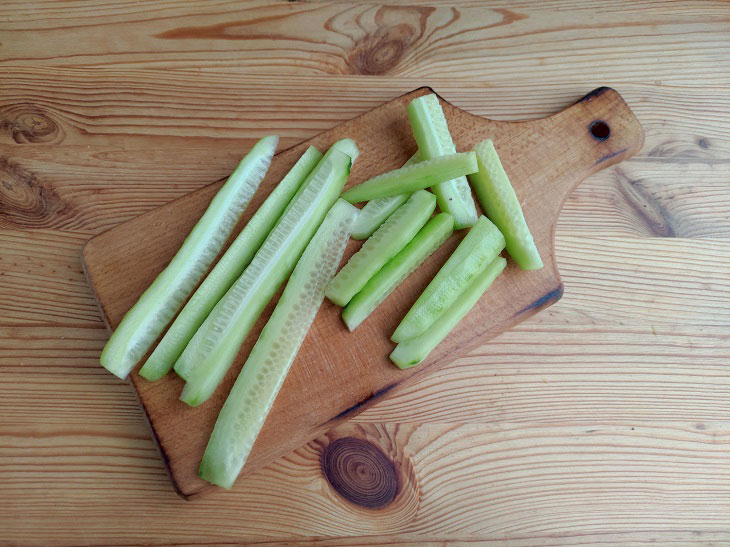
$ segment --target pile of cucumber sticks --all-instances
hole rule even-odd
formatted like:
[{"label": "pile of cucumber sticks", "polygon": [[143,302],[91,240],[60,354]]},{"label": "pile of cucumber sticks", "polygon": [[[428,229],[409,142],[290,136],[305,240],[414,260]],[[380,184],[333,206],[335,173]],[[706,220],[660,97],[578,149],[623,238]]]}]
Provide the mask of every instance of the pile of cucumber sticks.
[{"label": "pile of cucumber sticks", "polygon": [[[254,146],[223,185],[172,260],[126,314],[101,353],[101,365],[122,379],[148,354],[139,374],[152,382],[173,370],[186,381],[180,399],[193,407],[206,401],[219,386],[261,312],[286,281],[285,289],[247,359],[219,415],[200,466],[201,478],[230,489],[240,472],[270,410],[280,388],[325,296],[343,309],[342,318],[351,331],[364,321],[390,293],[458,229],[470,230],[403,319],[390,338],[398,344],[389,357],[400,369],[420,364],[472,308],[507,264],[500,254],[504,248],[523,269],[539,269],[543,265],[518,201],[490,139],[478,144],[473,151],[457,153],[438,99],[433,93],[413,100],[406,109],[419,150],[402,168],[375,177],[341,193],[360,151],[350,138],[335,142],[324,155],[310,146],[262,204],[212,269],[213,264],[268,170],[279,139],[275,136],[264,137]],[[340,271],[336,272],[350,237],[366,240]],[[486,216],[479,216],[471,193],[473,188]],[[350,203],[368,201],[360,210]]]}]

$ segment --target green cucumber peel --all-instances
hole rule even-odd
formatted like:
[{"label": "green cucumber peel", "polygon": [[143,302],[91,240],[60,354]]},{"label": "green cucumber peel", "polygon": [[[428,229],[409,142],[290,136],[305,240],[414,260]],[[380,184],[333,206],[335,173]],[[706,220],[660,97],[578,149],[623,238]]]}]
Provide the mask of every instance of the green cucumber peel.
[{"label": "green cucumber peel", "polygon": [[[410,194],[401,194],[399,195],[375,199],[367,202],[365,206],[360,210],[360,214],[352,231],[352,238],[358,240],[364,240],[371,236],[394,211],[407,200]],[[420,157],[417,151],[404,165],[404,167],[418,162]]]},{"label": "green cucumber peel", "polygon": [[331,148],[308,177],[244,271],[214,308],[188,344],[175,365],[175,371],[188,380],[179,399],[194,407],[207,400],[220,383],[258,317],[291,272],[307,244],[341,191],[349,172],[351,158],[340,150]]},{"label": "green cucumber peel", "polygon": [[203,479],[226,488],[231,488],[244,465],[288,372],[324,298],[324,289],[334,274],[342,256],[358,211],[355,207],[343,200],[338,200],[330,210],[299,260],[277,305],[247,359],[220,412],[200,465],[199,474]]},{"label": "green cucumber peel", "polygon": [[452,215],[445,213],[441,213],[431,218],[428,222],[401,251],[383,266],[349,302],[342,312],[342,318],[351,332],[374,311],[402,281],[439,247],[453,232],[454,221]]},{"label": "green cucumber peel", "polygon": [[314,147],[309,147],[266,199],[188,301],[140,370],[140,375],[150,381],[158,380],[168,373],[182,353],[188,343],[214,307],[250,262],[256,252],[310,172],[322,158],[322,154]]},{"label": "green cucumber peel", "polygon": [[469,231],[459,245],[413,305],[391,337],[394,342],[401,342],[419,335],[423,332],[451,306],[458,296],[473,280],[505,247],[504,237],[494,224],[485,217],[481,215],[477,222]]},{"label": "green cucumber peel", "polygon": [[409,197],[409,199],[390,216],[348,261],[328,286],[325,292],[328,299],[339,306],[344,306],[363,288],[370,278],[374,275],[412,239],[425,224],[435,209],[436,200],[434,195],[424,190],[419,190]]},{"label": "green cucumber peel", "polygon": [[390,355],[390,359],[401,369],[409,368],[420,364],[435,349],[469,312],[477,303],[496,278],[504,269],[507,263],[503,257],[497,257],[480,271],[473,281],[456,299],[452,304],[431,326],[418,336],[399,343]]},{"label": "green cucumber peel", "polygon": [[[415,99],[409,103],[406,110],[422,160],[429,160],[440,156],[454,154],[456,150],[440,103],[436,94],[430,94]],[[456,176],[451,180],[442,182],[431,188],[432,192],[436,195],[440,210],[449,213],[454,217],[456,230],[472,226],[476,223],[478,215],[468,182],[464,176]]]},{"label": "green cucumber peel", "polygon": [[102,366],[123,380],[149,350],[183,305],[219,253],[265,175],[269,167],[278,142],[278,136],[266,136],[257,142],[214,196],[204,214],[191,231],[174,257],[125,315],[105,346],[100,359]]},{"label": "green cucumber peel", "polygon": [[505,171],[492,141],[488,139],[475,146],[479,168],[478,172],[469,175],[472,186],[482,207],[486,214],[497,226],[504,235],[506,242],[506,249],[518,265],[525,270],[533,270],[543,268],[543,263],[526,221],[520,203]]},{"label": "green cucumber peel", "polygon": [[347,190],[342,196],[346,200],[353,203],[418,191],[435,185],[440,182],[452,179],[456,176],[460,176],[476,172],[478,168],[475,152],[465,152],[441,156],[432,159],[426,160],[379,175]]}]

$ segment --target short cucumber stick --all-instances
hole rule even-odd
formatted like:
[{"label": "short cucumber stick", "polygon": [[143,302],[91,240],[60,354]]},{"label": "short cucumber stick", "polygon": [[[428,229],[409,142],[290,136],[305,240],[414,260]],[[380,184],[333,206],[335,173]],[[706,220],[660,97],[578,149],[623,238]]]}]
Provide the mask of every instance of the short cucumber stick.
[{"label": "short cucumber stick", "polygon": [[404,369],[420,364],[458,324],[477,303],[496,278],[504,269],[507,261],[501,257],[497,257],[478,272],[473,281],[455,300],[451,305],[432,325],[419,335],[398,344],[389,357],[399,368]]},{"label": "short cucumber stick", "polygon": [[492,141],[488,139],[478,144],[475,148],[479,168],[478,172],[468,175],[480,203],[487,216],[491,219],[504,235],[508,252],[521,268],[528,270],[542,269],[543,263],[528,226],[518,199],[500,160]]},{"label": "short cucumber stick", "polygon": [[481,216],[413,305],[390,338],[397,343],[417,336],[427,329],[456,299],[473,280],[505,247],[504,237],[494,224],[485,217]]},{"label": "short cucumber stick", "polygon": [[148,351],[186,301],[220,251],[266,173],[269,167],[278,142],[278,136],[269,136],[258,141],[215,195],[201,218],[193,228],[174,257],[126,314],[106,344],[100,358],[101,365],[120,378],[125,378]]},{"label": "short cucumber stick", "polygon": [[374,311],[402,281],[439,247],[452,234],[454,221],[452,215],[445,213],[440,213],[431,219],[402,250],[383,266],[351,300],[343,310],[342,317],[351,332]]},{"label": "short cucumber stick", "polygon": [[[423,161],[446,155],[454,154],[456,150],[440,103],[436,94],[430,94],[414,99],[407,107],[407,113],[420,154]],[[462,174],[454,176],[452,180],[444,181],[430,188],[437,197],[439,207],[441,211],[449,213],[454,217],[456,229],[460,229],[473,226],[477,220],[477,212],[468,182]]]},{"label": "short cucumber stick", "polygon": [[420,190],[415,193],[387,219],[383,225],[370,237],[337,274],[327,288],[325,293],[328,299],[339,306],[344,306],[363,288],[370,278],[374,275],[412,239],[428,220],[436,206],[436,197],[426,190]]},{"label": "short cucumber stick", "polygon": [[475,152],[466,152],[436,157],[430,160],[426,160],[379,175],[347,190],[341,197],[352,203],[393,196],[406,193],[410,193],[433,186],[446,180],[476,172],[478,168]]}]

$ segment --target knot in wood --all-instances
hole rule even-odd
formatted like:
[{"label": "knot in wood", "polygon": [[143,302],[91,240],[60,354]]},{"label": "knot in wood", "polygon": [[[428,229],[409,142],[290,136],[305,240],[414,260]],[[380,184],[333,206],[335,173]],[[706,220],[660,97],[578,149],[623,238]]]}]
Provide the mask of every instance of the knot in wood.
[{"label": "knot in wood", "polygon": [[388,506],[396,497],[400,489],[400,482],[394,463],[373,443],[354,437],[345,437],[336,440],[329,444],[322,453],[321,464],[323,473],[330,484],[338,494],[353,504],[372,509],[379,509]]},{"label": "knot in wood", "polygon": [[4,130],[8,131],[15,142],[21,144],[40,144],[57,143],[63,140],[63,131],[57,122],[49,115],[36,106],[20,104],[9,107],[0,113],[0,124]]}]

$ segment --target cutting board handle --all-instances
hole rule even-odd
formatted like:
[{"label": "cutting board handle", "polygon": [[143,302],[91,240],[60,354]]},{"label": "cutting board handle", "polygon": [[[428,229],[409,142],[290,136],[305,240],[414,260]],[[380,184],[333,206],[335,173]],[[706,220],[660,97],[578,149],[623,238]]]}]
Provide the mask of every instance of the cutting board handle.
[{"label": "cutting board handle", "polygon": [[[639,151],[645,137],[638,119],[617,91],[609,87],[600,87],[587,94],[571,106],[547,118],[500,124],[500,132],[492,137],[511,180],[518,181],[521,191],[519,196],[524,208],[529,209],[532,214],[528,220],[533,232],[544,232],[552,235],[562,206],[570,192],[589,175],[625,159]],[[462,143],[469,148],[475,145],[476,141]],[[457,108],[445,102],[445,108]],[[472,135],[480,135],[476,130]]]}]

